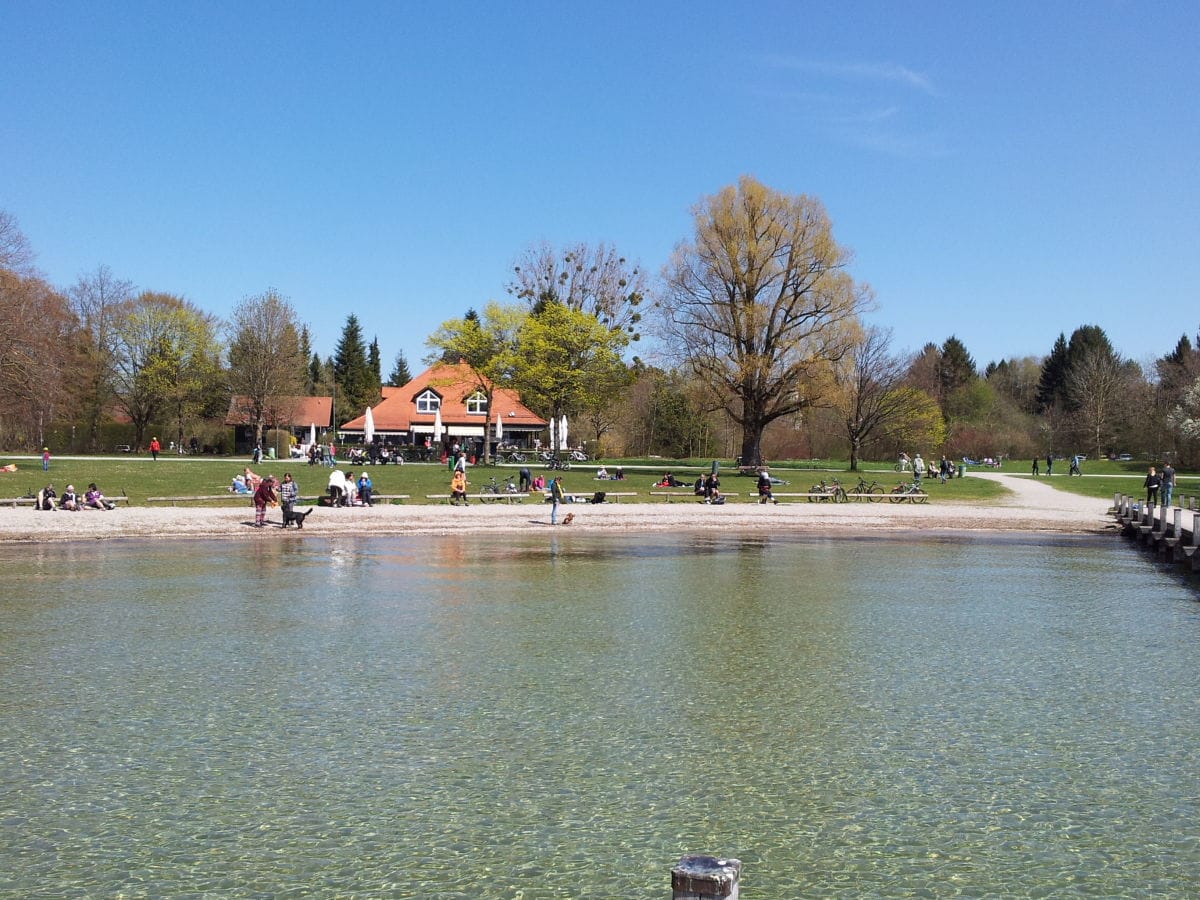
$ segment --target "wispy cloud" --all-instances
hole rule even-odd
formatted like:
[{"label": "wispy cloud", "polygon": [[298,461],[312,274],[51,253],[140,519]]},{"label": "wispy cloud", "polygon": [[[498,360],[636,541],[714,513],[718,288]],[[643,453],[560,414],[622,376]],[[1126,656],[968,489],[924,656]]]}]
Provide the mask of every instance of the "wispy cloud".
[{"label": "wispy cloud", "polygon": [[813,74],[835,79],[849,80],[878,81],[899,84],[918,90],[931,96],[938,96],[938,90],[930,77],[903,66],[891,63],[838,63],[772,55],[764,59],[768,65],[778,68],[809,72]]},{"label": "wispy cloud", "polygon": [[810,128],[841,144],[854,146],[893,156],[909,158],[939,158],[950,154],[945,137],[930,127],[937,118],[936,109],[929,108],[941,95],[932,78],[901,65],[890,63],[843,63],[774,55],[762,57],[760,62],[773,73],[769,83],[754,91],[758,95],[772,98],[793,113],[799,113]]}]

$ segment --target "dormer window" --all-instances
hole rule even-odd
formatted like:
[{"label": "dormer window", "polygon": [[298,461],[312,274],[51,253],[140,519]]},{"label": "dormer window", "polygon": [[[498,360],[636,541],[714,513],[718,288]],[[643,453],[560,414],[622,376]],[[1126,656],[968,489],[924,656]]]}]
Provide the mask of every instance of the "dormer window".
[{"label": "dormer window", "polygon": [[467,413],[473,415],[482,415],[486,416],[488,411],[488,404],[486,395],[481,391],[477,391],[466,399],[465,404]]},{"label": "dormer window", "polygon": [[434,391],[427,389],[416,398],[416,408],[418,413],[432,414],[437,412],[440,408],[441,403],[441,399]]}]

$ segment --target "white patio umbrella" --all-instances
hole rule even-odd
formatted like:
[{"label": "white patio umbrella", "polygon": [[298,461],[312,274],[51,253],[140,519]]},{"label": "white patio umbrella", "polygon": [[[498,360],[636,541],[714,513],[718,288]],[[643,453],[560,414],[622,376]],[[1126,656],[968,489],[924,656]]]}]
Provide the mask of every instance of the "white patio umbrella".
[{"label": "white patio umbrella", "polygon": [[439,408],[435,413],[435,418],[433,428],[433,440],[436,444],[442,440],[443,430],[443,426]]},{"label": "white patio umbrella", "polygon": [[503,435],[502,414],[497,410],[495,424],[495,438],[498,442],[502,439]]},{"label": "white patio umbrella", "polygon": [[308,442],[308,446],[311,447],[316,443],[316,433],[315,422],[310,424],[310,428]]},{"label": "white patio umbrella", "polygon": [[567,449],[568,445],[568,421],[565,413],[561,418],[559,426],[559,440],[561,449]]},{"label": "white patio umbrella", "polygon": [[366,409],[364,421],[364,442],[368,444],[372,443],[375,433],[375,427],[372,410],[369,406]]},{"label": "white patio umbrella", "polygon": [[552,417],[549,423],[549,447],[552,452],[558,449],[555,438],[556,427],[554,419]]}]

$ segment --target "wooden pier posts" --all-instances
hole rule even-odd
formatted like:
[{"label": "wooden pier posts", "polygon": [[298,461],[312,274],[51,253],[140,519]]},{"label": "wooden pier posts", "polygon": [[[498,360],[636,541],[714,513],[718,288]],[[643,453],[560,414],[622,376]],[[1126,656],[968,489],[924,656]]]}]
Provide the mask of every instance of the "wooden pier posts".
[{"label": "wooden pier posts", "polygon": [[711,900],[715,898],[738,898],[741,861],[736,859],[721,859],[711,856],[691,854],[683,856],[672,870],[672,900]]},{"label": "wooden pier posts", "polygon": [[[1114,495],[1113,513],[1121,525],[1123,534],[1145,545],[1171,562],[1183,563],[1193,572],[1200,572],[1200,511],[1195,497],[1180,497],[1180,507],[1161,506],[1155,507],[1126,495]],[[1190,534],[1186,538],[1183,517],[1185,508],[1191,512]]]}]

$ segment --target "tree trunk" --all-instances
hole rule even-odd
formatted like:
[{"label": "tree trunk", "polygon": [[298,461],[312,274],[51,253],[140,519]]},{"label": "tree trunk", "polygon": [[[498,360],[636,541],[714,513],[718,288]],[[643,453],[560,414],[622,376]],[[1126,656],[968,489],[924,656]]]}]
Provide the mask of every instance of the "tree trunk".
[{"label": "tree trunk", "polygon": [[761,423],[745,422],[743,426],[743,433],[740,466],[761,466],[763,462],[761,451],[761,444],[763,427]]},{"label": "tree trunk", "polygon": [[852,437],[850,444],[850,455],[849,470],[852,472],[857,472],[860,447],[860,440],[856,437]]}]

